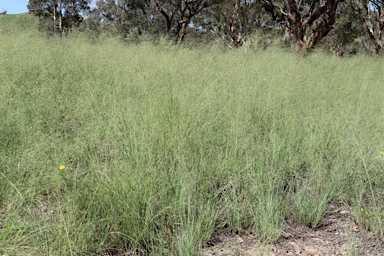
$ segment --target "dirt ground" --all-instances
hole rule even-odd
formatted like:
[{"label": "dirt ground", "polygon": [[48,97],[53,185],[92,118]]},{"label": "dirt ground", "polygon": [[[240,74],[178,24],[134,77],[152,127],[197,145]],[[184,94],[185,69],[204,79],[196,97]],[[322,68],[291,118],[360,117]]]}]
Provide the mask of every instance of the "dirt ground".
[{"label": "dirt ground", "polygon": [[202,253],[202,256],[266,256],[295,255],[314,256],[361,255],[377,256],[378,255],[384,255],[384,243],[379,241],[369,231],[361,229],[354,221],[350,208],[344,205],[332,205],[330,209],[316,230],[303,226],[288,219],[284,225],[284,230],[278,242],[272,245],[260,245],[254,233],[246,233],[233,235],[225,234],[224,232],[215,234]]}]

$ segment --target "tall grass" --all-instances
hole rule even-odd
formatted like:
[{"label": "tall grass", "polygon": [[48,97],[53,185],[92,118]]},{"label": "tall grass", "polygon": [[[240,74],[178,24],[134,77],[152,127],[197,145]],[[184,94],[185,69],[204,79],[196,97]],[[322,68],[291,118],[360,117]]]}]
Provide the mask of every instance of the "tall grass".
[{"label": "tall grass", "polygon": [[274,49],[266,51],[226,51],[217,47],[195,49],[177,48],[164,43],[158,44],[123,45],[111,38],[92,43],[83,38],[61,39],[43,39],[25,31],[19,35],[11,34],[0,38],[0,223],[0,255],[101,255],[105,254],[196,255],[215,230],[225,229],[229,230],[254,229],[261,241],[274,241],[279,237],[284,219],[289,217],[314,228],[318,225],[332,201],[343,201],[355,207],[357,220],[383,239],[383,196],[384,186],[383,163],[384,140],[382,135],[384,119],[382,102],[383,96],[383,59],[370,57],[338,58],[317,53],[305,57]]}]

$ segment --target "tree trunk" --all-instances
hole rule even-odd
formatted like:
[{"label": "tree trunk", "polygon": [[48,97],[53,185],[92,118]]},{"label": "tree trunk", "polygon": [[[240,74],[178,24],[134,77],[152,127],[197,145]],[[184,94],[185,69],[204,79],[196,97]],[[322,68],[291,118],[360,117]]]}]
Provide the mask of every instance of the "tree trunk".
[{"label": "tree trunk", "polygon": [[304,36],[303,29],[304,31],[303,25],[301,19],[301,15],[296,2],[295,0],[284,0],[285,6],[289,7],[289,11],[287,15],[288,21],[290,25],[290,29],[293,36],[295,43],[301,48],[305,47],[304,46]]},{"label": "tree trunk", "polygon": [[170,17],[169,16],[157,2],[156,4],[156,10],[160,12],[163,15],[166,20],[167,28],[167,33],[169,33],[171,29],[172,23],[172,21]]},{"label": "tree trunk", "polygon": [[382,17],[380,17],[379,22],[379,26],[378,37],[377,42],[376,53],[379,53],[382,49],[382,34],[384,26],[384,21]]},{"label": "tree trunk", "polygon": [[53,9],[53,29],[55,35],[56,32],[56,2]]},{"label": "tree trunk", "polygon": [[178,43],[183,43],[185,39],[187,24],[189,24],[189,21],[185,20],[187,21],[181,21],[181,26],[180,30],[178,34]]},{"label": "tree trunk", "polygon": [[382,34],[384,26],[384,18],[382,14],[382,6],[376,5],[375,4],[377,15],[377,22],[378,28],[377,35],[375,34],[374,27],[372,20],[373,20],[371,8],[369,0],[364,0],[364,7],[366,15],[364,16],[365,24],[367,31],[369,37],[374,45],[375,49],[375,51],[377,54],[381,52],[382,48]]},{"label": "tree trunk", "polygon": [[284,0],[284,8],[282,8],[271,0],[262,0],[262,4],[266,12],[268,12],[272,15],[272,19],[280,23],[285,29],[285,37],[291,40],[300,48],[310,49],[315,47],[315,45],[331,31],[336,20],[336,11],[339,3],[345,0],[326,0],[322,6],[319,1],[312,1],[312,5],[307,5],[307,11],[302,14],[301,11],[301,3],[294,0]]},{"label": "tree trunk", "polygon": [[62,22],[62,0],[60,0],[59,3],[59,30],[61,34],[63,33]]}]

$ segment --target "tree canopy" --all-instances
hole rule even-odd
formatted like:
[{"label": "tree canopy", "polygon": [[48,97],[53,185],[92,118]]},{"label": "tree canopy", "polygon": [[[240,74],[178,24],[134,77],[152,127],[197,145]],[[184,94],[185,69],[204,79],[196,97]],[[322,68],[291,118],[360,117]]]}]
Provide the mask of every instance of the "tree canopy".
[{"label": "tree canopy", "polygon": [[91,1],[89,0],[30,0],[27,6],[30,13],[31,13],[38,17],[40,21],[40,28],[46,31],[49,31],[55,33],[65,33],[70,31],[74,27],[78,27],[84,18],[83,15],[90,9],[89,5]]}]

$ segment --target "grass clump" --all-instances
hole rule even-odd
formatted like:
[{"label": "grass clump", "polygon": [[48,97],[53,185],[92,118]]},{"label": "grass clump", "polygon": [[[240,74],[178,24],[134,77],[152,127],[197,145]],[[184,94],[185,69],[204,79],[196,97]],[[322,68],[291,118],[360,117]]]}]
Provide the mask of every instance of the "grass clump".
[{"label": "grass clump", "polygon": [[110,38],[91,43],[83,38],[44,39],[31,35],[16,36],[11,34],[0,39],[0,74],[2,78],[0,84],[0,195],[0,254],[15,255],[100,255],[104,253],[150,255],[197,255],[214,231],[223,228],[234,230],[254,228],[262,241],[274,241],[279,238],[284,218],[291,217],[315,229],[332,201],[342,200],[355,206],[357,219],[362,223],[370,223],[372,231],[379,235],[383,227],[383,155],[384,141],[381,136],[383,112],[381,105],[383,94],[381,79],[382,60],[365,57],[342,59],[317,53],[303,58],[277,49],[260,52],[225,51],[219,48],[185,49],[162,44],[156,45],[144,43],[127,47]]}]

